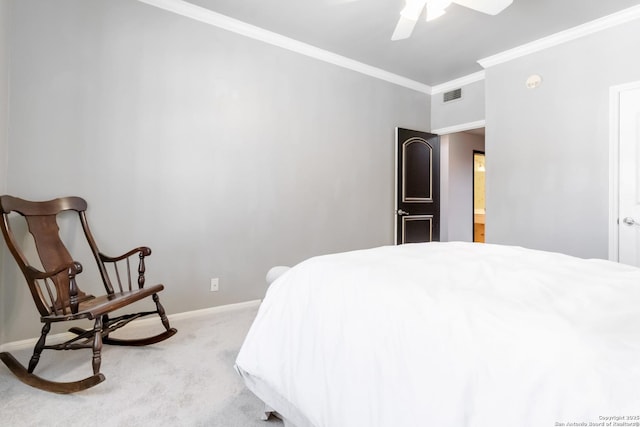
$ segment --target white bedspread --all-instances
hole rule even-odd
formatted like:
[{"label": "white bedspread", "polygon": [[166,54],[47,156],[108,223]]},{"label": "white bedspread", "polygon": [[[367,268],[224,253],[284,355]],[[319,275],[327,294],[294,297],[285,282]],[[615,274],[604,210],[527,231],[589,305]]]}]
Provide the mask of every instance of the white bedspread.
[{"label": "white bedspread", "polygon": [[[379,248],[311,258],[291,269],[271,285],[236,361],[238,368],[262,382],[298,410],[316,427],[498,427],[551,427],[571,423],[607,423],[606,417],[640,416],[640,269],[601,260],[585,260],[558,254],[496,245],[460,243],[428,243]],[[629,419],[630,426],[640,425],[640,420]]]}]

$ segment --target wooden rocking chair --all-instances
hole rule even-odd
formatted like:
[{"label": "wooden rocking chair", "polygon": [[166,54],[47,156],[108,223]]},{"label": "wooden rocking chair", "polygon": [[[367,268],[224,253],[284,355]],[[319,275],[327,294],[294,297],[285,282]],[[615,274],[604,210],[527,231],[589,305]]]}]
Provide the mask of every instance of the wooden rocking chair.
[{"label": "wooden rocking chair", "polygon": [[[1,227],[6,243],[23,273],[36,306],[44,324],[41,335],[36,344],[27,369],[8,352],[0,353],[0,358],[19,379],[30,386],[57,393],[72,393],[92,387],[105,380],[105,376],[100,372],[102,344],[141,346],[155,343],[173,336],[177,331],[171,328],[157,294],[165,288],[162,284],[145,288],[145,257],[152,253],[148,247],[139,247],[117,257],[109,257],[99,251],[89,228],[85,213],[88,204],[80,197],[67,197],[44,202],[32,202],[5,195],[0,198],[2,217]],[[82,266],[72,258],[58,234],[57,214],[64,211],[76,211],[106,288],[106,295],[95,297],[81,291],[76,284],[76,277],[82,270]],[[72,350],[86,348],[93,349],[92,367],[94,375],[75,382],[59,382],[49,381],[33,374],[43,349]],[[149,338],[126,340],[109,337],[110,333],[141,317],[158,313],[165,330],[161,333]],[[9,224],[9,217],[12,212],[23,215],[34,241],[44,272],[31,266],[17,242]],[[76,327],[70,329],[76,336],[62,344],[44,345],[53,322],[73,321],[79,319],[94,320],[94,328],[87,330]],[[150,296],[155,303],[156,310],[110,317],[109,313]],[[132,274],[130,266],[130,257],[138,255],[137,286],[132,286]],[[126,264],[125,288],[118,267],[121,263],[121,270]],[[114,290],[112,279],[117,280],[117,289]]]}]

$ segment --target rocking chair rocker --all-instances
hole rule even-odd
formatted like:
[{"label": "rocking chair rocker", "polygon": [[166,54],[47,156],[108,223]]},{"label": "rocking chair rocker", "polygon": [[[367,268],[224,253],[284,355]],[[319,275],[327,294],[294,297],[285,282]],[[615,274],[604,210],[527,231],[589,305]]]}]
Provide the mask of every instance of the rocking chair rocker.
[{"label": "rocking chair rocker", "polygon": [[[66,197],[44,202],[32,202],[6,195],[0,198],[0,209],[3,217],[0,225],[7,245],[23,273],[44,325],[27,368],[17,361],[10,353],[2,352],[0,358],[21,381],[36,388],[57,393],[72,393],[92,387],[105,380],[105,376],[100,372],[102,344],[141,346],[160,342],[174,335],[178,331],[170,326],[166,315],[157,295],[165,287],[161,284],[145,288],[145,257],[152,253],[148,247],[135,248],[120,256],[110,257],[100,252],[90,231],[86,217],[87,202],[79,197]],[[58,233],[57,215],[64,211],[76,211],[88,242],[97,263],[107,295],[95,297],[80,290],[76,283],[76,276],[82,272],[82,266],[73,260]],[[50,381],[33,374],[43,349],[66,350],[84,349],[91,348],[93,352],[92,364],[93,376],[72,382],[60,382]],[[125,340],[109,337],[110,333],[141,317],[154,314],[158,314],[166,331],[157,335],[140,339]],[[44,272],[32,267],[18,244],[10,226],[9,217],[12,212],[23,216],[33,238]],[[93,328],[86,330],[76,327],[69,329],[75,336],[62,344],[44,345],[53,322],[73,321],[79,319],[95,320]],[[157,310],[109,317],[109,313],[150,296],[153,300]],[[129,258],[138,254],[137,286],[132,286],[132,275]],[[126,281],[124,289],[118,265],[126,265]],[[117,290],[113,285],[112,279],[117,280]]]}]

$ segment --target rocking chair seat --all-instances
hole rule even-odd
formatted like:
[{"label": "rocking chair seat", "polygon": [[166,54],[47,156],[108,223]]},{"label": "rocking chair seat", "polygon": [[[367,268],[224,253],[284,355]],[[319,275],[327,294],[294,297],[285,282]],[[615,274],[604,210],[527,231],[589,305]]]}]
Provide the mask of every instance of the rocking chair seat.
[{"label": "rocking chair seat", "polygon": [[90,297],[79,303],[78,313],[74,314],[41,316],[42,322],[50,322],[65,321],[84,318],[95,319],[103,315],[130,304],[150,296],[163,290],[164,287],[161,283],[156,285],[147,287],[140,289],[136,289],[129,291],[117,292],[113,294],[102,295],[98,297]]}]

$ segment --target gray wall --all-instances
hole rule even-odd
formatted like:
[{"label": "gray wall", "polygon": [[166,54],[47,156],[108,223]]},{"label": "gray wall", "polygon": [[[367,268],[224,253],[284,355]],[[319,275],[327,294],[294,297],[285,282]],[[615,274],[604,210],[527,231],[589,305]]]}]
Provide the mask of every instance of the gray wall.
[{"label": "gray wall", "polygon": [[461,87],[463,95],[461,99],[444,103],[443,100],[443,93],[434,94],[431,98],[431,130],[437,130],[453,126],[480,121],[485,119],[485,82],[482,80],[465,85]]},{"label": "gray wall", "polygon": [[441,136],[442,165],[441,188],[441,241],[473,241],[473,151],[484,151],[484,136],[460,132]]},{"label": "gray wall", "polygon": [[[169,314],[264,297],[264,273],[275,264],[293,264],[314,255],[393,243],[394,127],[429,129],[429,96],[256,41],[129,0],[22,0],[13,2],[9,149],[8,192],[37,200],[76,193],[89,201],[89,217],[96,237],[104,252],[114,254],[145,243],[155,251],[148,263],[150,281],[166,283],[163,299]],[[14,265],[5,253],[1,286],[5,292],[2,323],[6,342],[39,334],[35,308]],[[86,268],[82,283],[86,286],[97,273],[76,229],[65,236]],[[209,292],[209,278],[220,277],[220,292]]]},{"label": "gray wall", "polygon": [[[539,249],[557,251],[583,257],[608,258],[609,110],[609,86],[640,80],[640,58],[637,54],[640,27],[637,20],[626,24],[486,69],[486,111],[487,213],[486,236],[488,242],[521,245]],[[543,84],[536,90],[525,89],[525,79],[535,72],[543,77]]]},{"label": "gray wall", "polygon": [[[9,93],[8,89],[9,45],[9,0],[0,0],[0,195],[6,192],[7,167],[8,131],[8,97]],[[3,287],[0,281],[0,319],[4,319],[4,299]],[[0,267],[3,272],[5,268],[2,264],[6,250],[3,243],[0,247]],[[4,342],[5,328],[0,327],[0,343]]]},{"label": "gray wall", "polygon": [[0,0],[0,191],[5,191],[6,187],[8,134],[8,100],[9,92],[8,88],[9,74],[9,30],[10,26],[9,17],[9,0]]}]

